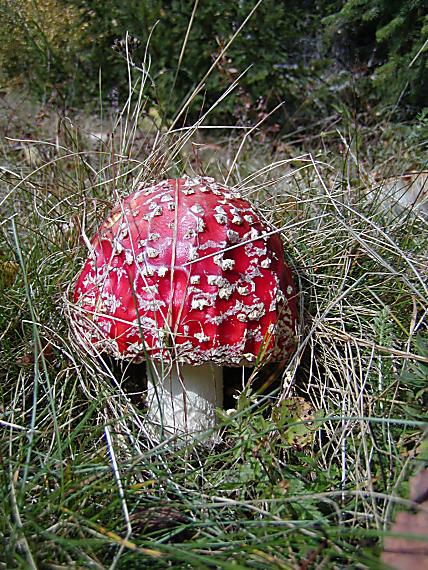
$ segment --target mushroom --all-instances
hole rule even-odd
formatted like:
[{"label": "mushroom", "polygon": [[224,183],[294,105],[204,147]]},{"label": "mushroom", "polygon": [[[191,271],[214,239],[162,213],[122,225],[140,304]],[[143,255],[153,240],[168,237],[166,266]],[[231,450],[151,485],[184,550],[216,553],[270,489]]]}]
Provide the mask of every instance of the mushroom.
[{"label": "mushroom", "polygon": [[168,433],[193,434],[214,427],[216,420],[215,408],[223,405],[223,366],[253,366],[261,361],[286,361],[295,349],[295,328],[297,316],[296,293],[289,267],[285,264],[283,247],[280,238],[260,217],[251,205],[235,191],[207,177],[171,179],[137,190],[114,208],[92,241],[92,250],[77,279],[74,291],[75,326],[84,342],[116,358],[149,362],[147,403],[151,418]]}]

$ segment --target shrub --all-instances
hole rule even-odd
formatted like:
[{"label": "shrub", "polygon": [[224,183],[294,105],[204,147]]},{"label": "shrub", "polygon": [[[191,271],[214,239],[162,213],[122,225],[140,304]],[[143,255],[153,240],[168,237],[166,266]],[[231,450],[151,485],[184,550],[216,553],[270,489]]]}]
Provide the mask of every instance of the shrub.
[{"label": "shrub", "polygon": [[341,64],[357,73],[358,77],[369,79],[367,87],[371,90],[373,101],[385,104],[401,104],[402,109],[413,114],[423,108],[428,87],[427,59],[428,47],[427,39],[428,29],[428,18],[425,0],[353,0],[347,0],[341,9],[324,20],[327,27],[328,40]]},{"label": "shrub", "polygon": [[[281,101],[286,102],[266,123],[272,130],[300,128],[326,119],[344,103],[367,111],[374,106],[399,103],[402,111],[413,114],[421,110],[428,85],[426,37],[428,26],[424,0],[345,0],[291,0],[286,3],[264,0],[257,4],[252,0],[233,3],[222,0],[195,2],[188,0],[112,0],[107,3],[96,0],[0,0],[0,60],[4,80],[26,83],[36,96],[46,98],[53,92],[59,94],[64,102],[80,105],[97,97],[100,86],[103,98],[118,94],[124,102],[128,93],[127,65],[117,52],[124,54],[125,37],[129,38],[128,50],[134,71],[149,72],[145,95],[163,116],[172,119],[186,98],[193,97],[181,120],[194,121],[209,107],[239,78],[235,90],[211,113],[211,122],[252,124],[266,118]],[[203,78],[201,88],[194,92]]]},{"label": "shrub", "polygon": [[0,77],[3,82],[12,80],[16,84],[26,84],[37,97],[44,98],[50,96],[55,89],[67,99],[73,95],[74,86],[83,80],[79,67],[76,63],[78,53],[85,48],[84,35],[89,23],[82,21],[80,11],[75,6],[64,4],[59,0],[0,0],[0,7]]},{"label": "shrub", "polygon": [[[237,121],[244,122],[258,120],[285,99],[286,104],[282,112],[281,122],[292,117],[312,89],[315,77],[321,67],[313,32],[316,28],[317,12],[313,1],[305,1],[303,11],[301,2],[293,1],[286,5],[270,0],[264,0],[248,19],[255,5],[254,0],[243,0],[238,3],[211,0],[199,3],[192,18],[193,2],[179,0],[151,0],[110,3],[108,16],[103,5],[98,1],[84,0],[76,4],[97,13],[92,21],[103,30],[103,38],[97,38],[97,47],[93,47],[91,62],[97,61],[104,68],[103,77],[107,89],[122,85],[126,93],[125,68],[122,62],[112,62],[110,55],[103,59],[116,38],[125,36],[126,32],[140,40],[140,47],[133,54],[136,63],[142,61],[147,44],[151,60],[150,72],[153,82],[148,90],[149,97],[171,117],[185,98],[189,96],[214,63],[214,69],[204,82],[203,89],[194,97],[189,112],[193,121],[198,117],[202,109],[214,104],[222,93],[242,74],[238,87],[216,112],[217,121]],[[245,20],[245,25],[240,33],[233,39]]]}]

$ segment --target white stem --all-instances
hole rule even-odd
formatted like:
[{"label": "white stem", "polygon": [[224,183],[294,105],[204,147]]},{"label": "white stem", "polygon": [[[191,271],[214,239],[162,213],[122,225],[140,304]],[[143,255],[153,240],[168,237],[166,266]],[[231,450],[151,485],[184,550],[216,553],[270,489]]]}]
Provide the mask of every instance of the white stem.
[{"label": "white stem", "polygon": [[198,366],[173,364],[170,369],[158,362],[151,365],[152,371],[148,373],[148,383],[147,402],[151,418],[166,432],[172,434],[191,434],[207,430],[214,427],[216,422],[215,407],[222,407],[223,401],[223,374],[222,367],[209,363]]}]

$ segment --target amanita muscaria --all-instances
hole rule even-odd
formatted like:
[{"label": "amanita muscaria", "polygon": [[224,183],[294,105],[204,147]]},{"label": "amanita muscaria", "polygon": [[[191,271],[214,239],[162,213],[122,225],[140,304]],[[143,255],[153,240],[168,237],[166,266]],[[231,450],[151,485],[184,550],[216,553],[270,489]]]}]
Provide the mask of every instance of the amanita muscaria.
[{"label": "amanita muscaria", "polygon": [[123,200],[115,207],[92,240],[92,250],[77,280],[74,291],[75,323],[83,342],[114,357],[138,361],[150,359],[155,374],[149,374],[147,402],[151,417],[171,433],[194,433],[215,426],[215,407],[222,407],[223,389],[222,366],[251,366],[260,361],[286,361],[292,353],[296,343],[295,330],[297,317],[296,292],[290,270],[284,261],[284,252],[280,237],[260,217],[251,205],[235,191],[207,177],[171,179],[140,189]]}]

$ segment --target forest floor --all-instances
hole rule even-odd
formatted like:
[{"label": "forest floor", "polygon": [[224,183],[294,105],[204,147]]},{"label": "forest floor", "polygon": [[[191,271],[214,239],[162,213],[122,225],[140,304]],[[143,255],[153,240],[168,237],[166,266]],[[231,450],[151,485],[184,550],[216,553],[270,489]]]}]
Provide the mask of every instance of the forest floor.
[{"label": "forest floor", "polygon": [[[381,551],[398,511],[418,509],[418,503],[409,497],[409,478],[427,467],[427,414],[428,222],[426,206],[426,125],[363,124],[336,116],[333,128],[293,144],[293,137],[273,146],[256,131],[220,128],[160,129],[135,100],[117,117],[68,112],[67,116],[30,104],[14,93],[4,99],[0,119],[0,220],[0,330],[2,349],[0,368],[0,568],[261,568],[382,568]],[[226,371],[234,386],[226,393],[228,413],[218,412],[223,441],[213,447],[200,442],[184,445],[154,437],[144,405],[145,368],[91,358],[76,341],[70,326],[70,289],[87,253],[82,235],[91,236],[119,196],[128,195],[137,184],[183,174],[208,174],[239,189],[281,232],[288,263],[292,266],[299,293],[299,346],[286,368],[262,370],[243,383],[244,371]]]}]

